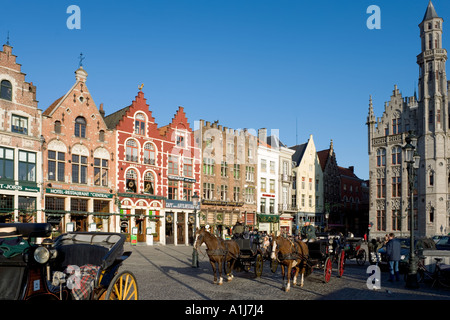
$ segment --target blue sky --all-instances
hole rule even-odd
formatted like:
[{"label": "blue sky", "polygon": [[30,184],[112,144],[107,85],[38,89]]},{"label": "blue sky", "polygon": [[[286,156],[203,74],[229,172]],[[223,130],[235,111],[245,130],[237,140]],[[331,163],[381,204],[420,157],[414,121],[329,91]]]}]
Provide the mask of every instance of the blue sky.
[{"label": "blue sky", "polygon": [[[196,120],[219,121],[224,127],[237,128],[279,130],[281,140],[289,146],[304,143],[312,133],[318,150],[327,149],[332,138],[340,167],[354,166],[356,175],[368,179],[367,128],[365,124],[368,111],[369,94],[373,96],[375,114],[380,117],[396,83],[404,96],[413,96],[418,77],[416,55],[420,53],[419,25],[424,15],[429,0],[311,1],[289,0],[199,0],[63,1],[7,1],[3,0],[0,24],[0,42],[5,43],[9,31],[11,44],[27,80],[36,84],[40,110],[44,110],[55,100],[66,93],[74,83],[80,52],[84,54],[83,66],[89,74],[87,85],[98,107],[102,102],[107,115],[130,104],[137,94],[139,84],[144,83],[144,92],[157,123],[161,126],[170,122],[178,106],[183,106],[192,125]],[[450,2],[442,0],[433,0],[436,11],[444,20],[443,47],[448,48],[450,29],[446,22],[450,15]],[[70,15],[66,11],[71,4],[81,8],[81,30],[69,30],[65,24]],[[366,12],[369,5],[378,5],[381,11],[381,29],[369,30],[365,24],[370,15]]]}]

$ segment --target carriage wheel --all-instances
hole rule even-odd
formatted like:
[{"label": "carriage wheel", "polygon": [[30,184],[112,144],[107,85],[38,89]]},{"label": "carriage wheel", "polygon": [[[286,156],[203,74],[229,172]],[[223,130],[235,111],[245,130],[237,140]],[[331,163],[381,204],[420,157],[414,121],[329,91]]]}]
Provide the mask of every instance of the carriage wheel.
[{"label": "carriage wheel", "polygon": [[359,249],[356,256],[356,261],[358,265],[364,265],[366,260],[366,251],[363,249]]},{"label": "carriage wheel", "polygon": [[115,276],[111,282],[108,288],[105,299],[108,300],[138,300],[138,291],[137,282],[135,276],[131,272],[127,271],[123,271]]},{"label": "carriage wheel", "polygon": [[329,257],[327,257],[324,266],[324,280],[327,284],[330,281],[332,272],[332,259]]},{"label": "carriage wheel", "polygon": [[278,260],[276,259],[272,259],[270,264],[270,268],[273,274],[274,273],[277,271],[278,264]]},{"label": "carriage wheel", "polygon": [[255,273],[256,277],[260,277],[262,275],[263,269],[263,258],[261,254],[259,252],[256,256],[255,263]]},{"label": "carriage wheel", "polygon": [[346,251],[342,250],[340,256],[339,254],[338,263],[338,276],[341,277],[342,277],[344,273],[345,261],[345,252]]}]

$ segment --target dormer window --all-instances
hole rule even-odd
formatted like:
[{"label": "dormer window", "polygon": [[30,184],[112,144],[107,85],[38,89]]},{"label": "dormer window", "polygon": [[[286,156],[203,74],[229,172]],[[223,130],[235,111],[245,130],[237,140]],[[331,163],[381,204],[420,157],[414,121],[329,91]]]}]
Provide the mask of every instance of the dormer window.
[{"label": "dormer window", "polygon": [[6,80],[2,80],[1,82],[0,98],[6,100],[12,101],[12,86],[10,81]]},{"label": "dormer window", "polygon": [[144,114],[141,113],[137,113],[135,119],[135,134],[141,135],[145,135],[145,123],[146,119]]}]

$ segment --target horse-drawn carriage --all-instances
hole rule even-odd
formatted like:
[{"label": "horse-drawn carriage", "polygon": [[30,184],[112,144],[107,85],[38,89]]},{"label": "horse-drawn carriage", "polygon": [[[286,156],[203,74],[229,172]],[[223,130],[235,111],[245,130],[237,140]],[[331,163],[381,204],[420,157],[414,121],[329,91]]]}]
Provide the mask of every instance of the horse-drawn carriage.
[{"label": "horse-drawn carriage", "polygon": [[345,252],[342,247],[342,238],[336,234],[336,236],[324,234],[319,236],[315,241],[309,242],[307,244],[309,251],[309,258],[308,265],[314,268],[323,269],[323,279],[325,283],[329,282],[331,278],[334,263],[338,264],[337,265],[338,278],[342,276],[344,272],[345,260]]},{"label": "horse-drawn carriage", "polygon": [[137,282],[133,274],[128,271],[119,272],[119,268],[124,260],[130,256],[131,252],[123,252],[123,245],[127,236],[117,233],[91,232],[75,232],[63,234],[54,240],[48,238],[51,234],[51,225],[44,223],[15,223],[11,224],[0,224],[0,299],[5,300],[108,300],[138,300]]},{"label": "horse-drawn carriage", "polygon": [[361,238],[347,238],[344,243],[344,245],[345,255],[347,259],[356,259],[357,264],[360,265],[364,265],[366,261],[367,256],[366,252],[364,248],[362,248],[363,239]]},{"label": "horse-drawn carriage", "polygon": [[[244,238],[238,238],[234,240],[237,244],[239,248],[239,253],[237,257],[234,266],[234,270],[238,271],[242,269],[248,272],[254,266],[255,277],[259,277],[262,275],[264,263],[263,252],[260,246],[259,240],[256,237],[255,239],[251,238],[246,239]],[[227,274],[229,271],[230,265],[227,263]]]}]

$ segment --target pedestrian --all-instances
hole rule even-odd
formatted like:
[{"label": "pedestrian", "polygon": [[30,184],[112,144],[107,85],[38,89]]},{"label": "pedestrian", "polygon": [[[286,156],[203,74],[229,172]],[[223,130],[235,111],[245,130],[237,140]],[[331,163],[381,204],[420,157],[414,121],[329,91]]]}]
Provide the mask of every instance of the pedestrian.
[{"label": "pedestrian", "polygon": [[390,277],[388,281],[393,282],[395,277],[396,281],[400,281],[399,272],[399,263],[401,256],[401,246],[400,242],[396,239],[394,234],[390,232],[389,236],[389,240],[386,245],[386,252],[387,260],[389,264]]}]

